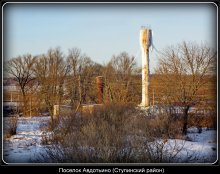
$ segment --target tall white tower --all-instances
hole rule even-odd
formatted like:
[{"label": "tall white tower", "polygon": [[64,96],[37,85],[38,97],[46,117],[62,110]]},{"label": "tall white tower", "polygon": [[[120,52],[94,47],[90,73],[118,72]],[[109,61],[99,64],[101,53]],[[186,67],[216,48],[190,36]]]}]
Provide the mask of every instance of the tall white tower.
[{"label": "tall white tower", "polygon": [[141,105],[144,107],[148,107],[149,105],[149,74],[150,76],[149,67],[149,47],[151,46],[152,34],[151,29],[147,29],[146,27],[142,27],[140,31],[140,43],[142,55],[142,101]]}]

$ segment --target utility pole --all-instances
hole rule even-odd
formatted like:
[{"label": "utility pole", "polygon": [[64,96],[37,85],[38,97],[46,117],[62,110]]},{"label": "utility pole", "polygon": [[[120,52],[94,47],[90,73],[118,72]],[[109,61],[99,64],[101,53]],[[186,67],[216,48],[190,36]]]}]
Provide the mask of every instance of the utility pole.
[{"label": "utility pole", "polygon": [[154,102],[155,97],[154,92],[154,88],[153,91],[153,107],[155,103]]},{"label": "utility pole", "polygon": [[10,93],[11,95],[10,94],[10,99],[11,105],[13,100],[12,97],[12,92]]},{"label": "utility pole", "polygon": [[79,101],[80,105],[82,101],[82,95],[81,82],[81,76],[79,74]]},{"label": "utility pole", "polygon": [[19,93],[18,93],[17,106],[17,113],[19,113],[19,108],[20,104],[19,97]]},{"label": "utility pole", "polygon": [[32,107],[32,99],[30,95],[30,118],[32,115],[32,111],[31,113]]}]

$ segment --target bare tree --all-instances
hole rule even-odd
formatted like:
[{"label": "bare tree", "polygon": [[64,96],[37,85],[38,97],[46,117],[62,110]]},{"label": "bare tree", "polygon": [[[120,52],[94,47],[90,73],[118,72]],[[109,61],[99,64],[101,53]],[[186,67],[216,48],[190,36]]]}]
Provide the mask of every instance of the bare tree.
[{"label": "bare tree", "polygon": [[36,78],[35,77],[33,73],[33,67],[36,60],[36,58],[29,54],[21,56],[14,58],[10,60],[6,63],[6,71],[14,77],[18,83],[20,87],[23,99],[23,112],[25,116],[27,113],[27,102],[28,104],[27,97],[26,98],[28,90],[29,92],[31,81],[32,81]]},{"label": "bare tree", "polygon": [[76,48],[71,48],[73,49],[69,49],[69,53],[67,57],[67,62],[69,66],[70,64],[71,69],[70,70],[70,74],[71,74],[69,79],[70,83],[68,83],[67,88],[69,92],[68,91],[70,98],[70,104],[73,106],[75,102],[78,98],[77,97],[79,88],[78,87],[78,82],[79,78],[77,74],[79,70],[79,68],[78,64],[81,54],[81,53],[80,49]]},{"label": "bare tree", "polygon": [[135,72],[136,70],[136,63],[134,57],[130,57],[127,52],[123,52],[116,56],[114,55],[110,61],[106,66],[104,74],[106,81],[106,85],[108,92],[109,97],[112,101],[125,103],[134,101],[134,91],[135,87],[137,87],[133,80],[135,80],[136,76]]},{"label": "bare tree", "polygon": [[52,125],[53,127],[53,119],[54,121],[53,114],[53,108],[55,104],[59,105],[62,104],[64,95],[64,82],[68,72],[68,67],[63,58],[62,52],[61,52],[59,48],[55,48],[57,49],[50,49],[47,54],[48,55],[43,55],[39,57],[35,66],[35,75],[39,82],[39,91],[40,95],[39,95],[45,103],[49,111],[51,116]]},{"label": "bare tree", "polygon": [[216,53],[210,48],[204,44],[199,45],[199,44],[189,42],[189,43],[184,42],[175,47],[170,47],[165,50],[162,56],[159,60],[159,64],[156,70],[157,73],[161,75],[160,86],[163,86],[164,93],[162,93],[166,95],[162,96],[170,103],[179,103],[183,108],[183,127],[182,131],[185,135],[187,132],[188,118],[188,114],[190,107],[199,102],[198,94],[201,88],[208,82],[207,77],[214,75],[213,68],[214,67],[213,63],[216,59]]},{"label": "bare tree", "polygon": [[84,54],[82,54],[80,49],[76,48],[74,48],[70,50],[67,58],[68,65],[70,66],[70,74],[68,82],[69,94],[71,97],[71,102],[70,102],[73,107],[73,105],[77,106],[79,102],[80,103],[96,102],[96,95],[94,91],[96,91],[95,88],[96,86],[94,80],[95,80],[95,76],[100,75],[102,67],[102,66],[92,61],[89,57]]}]

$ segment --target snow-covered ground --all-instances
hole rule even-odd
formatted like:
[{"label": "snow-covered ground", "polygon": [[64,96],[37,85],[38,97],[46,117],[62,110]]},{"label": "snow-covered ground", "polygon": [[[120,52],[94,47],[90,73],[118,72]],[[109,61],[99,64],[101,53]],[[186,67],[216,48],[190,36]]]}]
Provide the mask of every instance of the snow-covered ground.
[{"label": "snow-covered ground", "polygon": [[[186,138],[186,140],[176,139],[159,140],[152,143],[152,151],[156,153],[157,153],[159,149],[163,149],[163,153],[162,155],[164,160],[169,162],[178,163],[214,163],[217,159],[217,135],[215,130],[211,130],[206,128],[203,128],[201,133],[198,133],[198,129],[196,128],[189,128],[188,130],[188,134]],[[157,154],[161,156],[161,152]]]},{"label": "snow-covered ground", "polygon": [[[152,144],[154,148],[159,145],[163,145],[163,155],[167,156],[168,161],[172,162],[183,163],[212,163],[216,161],[217,157],[217,134],[216,130],[212,130],[203,128],[201,133],[198,133],[196,128],[188,128],[188,134],[187,141],[178,139],[159,140],[153,143]],[[3,160],[7,163],[36,163],[36,161],[40,156],[38,155],[44,153],[44,146],[41,142],[42,135],[49,121],[50,117],[46,116],[44,117],[36,117],[28,118],[20,117],[18,121],[17,128],[17,134],[3,141]],[[7,121],[8,117],[4,117],[4,121]]]},{"label": "snow-covered ground", "polygon": [[[47,126],[49,121],[50,117],[30,117],[26,118],[22,117],[19,117],[18,120],[16,132],[16,135],[13,136],[3,141],[3,160],[7,163],[30,163],[35,162],[38,157],[39,153],[43,151],[44,149],[41,142],[42,134]],[[4,125],[7,124],[7,119],[9,119],[10,118],[6,117],[5,116]]]}]

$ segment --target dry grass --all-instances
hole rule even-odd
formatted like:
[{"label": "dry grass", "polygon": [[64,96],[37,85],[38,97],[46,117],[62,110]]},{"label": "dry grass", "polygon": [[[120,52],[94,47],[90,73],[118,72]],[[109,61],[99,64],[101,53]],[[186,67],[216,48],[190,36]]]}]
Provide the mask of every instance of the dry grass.
[{"label": "dry grass", "polygon": [[150,120],[148,124],[149,124],[149,126],[151,134],[157,137],[168,138],[180,138],[180,140],[182,136],[182,132],[181,130],[182,126],[182,122],[181,119],[175,119],[170,116],[171,115],[166,114],[162,114]]}]

